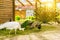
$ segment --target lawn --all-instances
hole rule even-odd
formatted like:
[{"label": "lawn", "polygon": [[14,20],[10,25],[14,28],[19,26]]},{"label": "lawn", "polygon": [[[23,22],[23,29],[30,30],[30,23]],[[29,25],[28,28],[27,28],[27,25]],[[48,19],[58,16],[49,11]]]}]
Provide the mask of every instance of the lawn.
[{"label": "lawn", "polygon": [[[19,35],[24,35],[34,33],[42,32],[46,31],[50,31],[53,30],[51,31],[58,29],[56,27],[50,26],[42,26],[40,30],[38,28],[30,29],[29,28],[23,31],[21,31],[17,30],[16,34],[17,33],[16,35],[15,34],[14,30],[12,30],[10,36],[12,37],[13,36]],[[4,30],[0,30],[0,36],[7,36],[5,37],[9,36],[9,31],[11,30],[7,30],[3,29]]]}]

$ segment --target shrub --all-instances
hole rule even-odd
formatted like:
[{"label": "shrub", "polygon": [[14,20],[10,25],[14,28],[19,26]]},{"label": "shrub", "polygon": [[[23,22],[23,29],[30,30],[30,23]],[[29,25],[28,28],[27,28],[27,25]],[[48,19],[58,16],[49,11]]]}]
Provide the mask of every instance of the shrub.
[{"label": "shrub", "polygon": [[15,16],[15,21],[19,21],[20,20],[20,16],[16,15],[18,16]]},{"label": "shrub", "polygon": [[51,10],[46,10],[46,8],[41,8],[39,7],[36,11],[35,9],[35,14],[36,20],[41,21],[39,22],[47,23],[52,20],[53,22],[55,19],[56,15],[55,11]]},{"label": "shrub", "polygon": [[[21,27],[24,28],[22,27],[27,28],[27,26],[29,26],[33,23],[33,21],[27,20],[23,23],[22,23]],[[28,28],[29,28],[29,27],[28,27]]]},{"label": "shrub", "polygon": [[34,20],[36,18],[34,16],[30,16],[25,19],[29,20]]}]

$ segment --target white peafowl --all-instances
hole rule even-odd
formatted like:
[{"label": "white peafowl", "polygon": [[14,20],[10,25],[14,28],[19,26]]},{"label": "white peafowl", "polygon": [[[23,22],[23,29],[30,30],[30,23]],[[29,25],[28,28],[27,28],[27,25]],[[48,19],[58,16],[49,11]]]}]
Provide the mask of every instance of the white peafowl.
[{"label": "white peafowl", "polygon": [[24,31],[24,28],[21,28],[21,24],[18,22],[7,22],[5,23],[1,25],[0,24],[0,29],[7,28],[5,29],[10,29],[9,35],[11,31],[12,30],[14,29],[15,31],[15,35],[16,33],[17,28],[18,29]]}]

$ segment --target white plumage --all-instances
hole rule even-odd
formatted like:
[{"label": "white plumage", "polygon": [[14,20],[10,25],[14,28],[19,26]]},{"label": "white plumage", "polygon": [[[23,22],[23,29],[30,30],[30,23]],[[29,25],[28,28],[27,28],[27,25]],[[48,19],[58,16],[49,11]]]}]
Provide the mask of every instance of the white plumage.
[{"label": "white plumage", "polygon": [[0,29],[1,29],[5,28],[4,24],[0,24]]},{"label": "white plumage", "polygon": [[25,31],[24,30],[24,28],[21,28],[21,24],[18,22],[7,22],[5,23],[0,25],[0,29],[3,29],[4,28],[12,30],[15,29],[16,32],[17,29]]},{"label": "white plumage", "polygon": [[17,22],[7,22],[5,23],[0,25],[0,29],[6,28],[7,29],[11,29],[9,30],[13,29],[17,29],[22,30],[24,28],[21,28],[21,24]]}]

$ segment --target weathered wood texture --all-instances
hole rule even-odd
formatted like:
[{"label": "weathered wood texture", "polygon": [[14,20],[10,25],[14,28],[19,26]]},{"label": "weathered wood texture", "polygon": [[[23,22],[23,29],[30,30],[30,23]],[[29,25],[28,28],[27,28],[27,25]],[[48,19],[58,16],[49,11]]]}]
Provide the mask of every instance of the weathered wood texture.
[{"label": "weathered wood texture", "polygon": [[0,0],[0,23],[3,23],[10,20],[10,19],[13,20],[13,0]]}]

